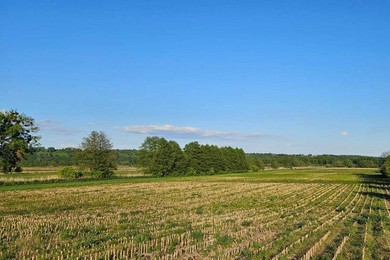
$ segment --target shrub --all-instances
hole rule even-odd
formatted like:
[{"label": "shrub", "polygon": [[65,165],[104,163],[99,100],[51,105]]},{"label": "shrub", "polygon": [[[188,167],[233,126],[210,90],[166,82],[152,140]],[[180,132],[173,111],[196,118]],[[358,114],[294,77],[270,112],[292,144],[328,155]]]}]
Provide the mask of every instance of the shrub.
[{"label": "shrub", "polygon": [[111,171],[105,171],[93,170],[89,170],[91,171],[87,171],[84,173],[86,177],[99,179],[104,178],[109,178],[113,176],[113,172]]},{"label": "shrub", "polygon": [[65,178],[79,178],[83,176],[83,173],[80,171],[75,169],[75,168],[67,166],[67,167],[62,168],[59,172],[60,175]]}]

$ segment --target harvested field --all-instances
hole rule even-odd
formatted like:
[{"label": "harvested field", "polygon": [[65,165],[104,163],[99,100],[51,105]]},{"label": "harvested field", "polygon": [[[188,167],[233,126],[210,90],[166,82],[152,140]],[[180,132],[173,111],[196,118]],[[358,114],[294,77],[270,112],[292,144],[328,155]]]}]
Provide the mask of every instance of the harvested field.
[{"label": "harvested field", "polygon": [[225,259],[246,258],[263,259],[385,259],[390,255],[390,182],[369,170],[355,170],[325,169],[311,170],[286,170],[259,173],[193,177],[126,179],[122,182],[86,183],[82,186],[62,185],[42,185],[38,187],[22,185],[1,188],[0,216],[1,258],[6,259],[58,258],[63,259],[110,259],[153,258],[165,259],[184,258],[201,259],[206,258]]}]

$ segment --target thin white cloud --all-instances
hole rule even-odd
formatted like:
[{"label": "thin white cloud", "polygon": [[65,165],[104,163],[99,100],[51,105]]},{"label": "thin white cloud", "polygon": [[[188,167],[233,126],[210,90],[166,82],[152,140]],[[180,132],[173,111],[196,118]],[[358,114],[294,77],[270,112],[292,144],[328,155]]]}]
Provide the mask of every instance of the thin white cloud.
[{"label": "thin white cloud", "polygon": [[265,134],[257,133],[252,133],[246,134],[231,132],[207,130],[189,126],[175,126],[166,124],[168,125],[137,125],[122,127],[125,132],[140,134],[159,135],[166,136],[173,136],[177,138],[221,138],[225,139],[240,138],[257,138],[270,136]]},{"label": "thin white cloud", "polygon": [[62,125],[59,121],[55,120],[52,120],[48,119],[50,120],[43,120],[37,121],[37,125],[41,131],[45,131],[50,132],[57,134],[64,135],[73,135],[81,132],[82,131],[73,128]]},{"label": "thin white cloud", "polygon": [[76,148],[79,146],[76,144],[69,143],[71,144],[60,144],[60,148]]},{"label": "thin white cloud", "polygon": [[144,134],[164,132],[168,132],[182,134],[196,134],[202,136],[218,136],[225,135],[228,133],[224,132],[213,131],[203,130],[198,128],[186,126],[185,127],[181,127],[169,125],[152,125],[146,126],[137,125],[133,126],[128,126],[123,128],[127,132],[140,133]]},{"label": "thin white cloud", "polygon": [[345,136],[344,137],[349,135],[350,134],[346,131],[342,131],[340,134],[341,136]]}]

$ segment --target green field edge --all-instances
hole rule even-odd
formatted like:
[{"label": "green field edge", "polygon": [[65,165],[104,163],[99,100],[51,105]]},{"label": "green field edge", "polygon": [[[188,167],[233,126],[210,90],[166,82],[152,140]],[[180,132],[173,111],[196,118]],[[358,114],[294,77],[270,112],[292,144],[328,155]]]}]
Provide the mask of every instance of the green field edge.
[{"label": "green field edge", "polygon": [[[75,187],[134,183],[149,183],[166,182],[185,181],[228,182],[233,182],[239,180],[244,182],[293,183],[336,183],[347,184],[366,183],[389,184],[390,178],[381,175],[372,169],[360,170],[346,174],[340,173],[338,169],[333,173],[336,178],[332,179],[327,178],[321,179],[314,179],[309,176],[305,176],[305,174],[317,175],[321,178],[321,169],[314,170],[294,170],[292,174],[290,170],[272,170],[255,173],[251,172],[247,173],[227,173],[215,175],[187,176],[172,176],[158,177],[149,175],[147,176],[115,176],[109,179],[61,179],[39,180],[13,181],[0,181],[0,191],[20,190],[43,189],[66,187]],[[354,179],[342,179],[347,176]],[[227,177],[221,179],[220,177]]]}]

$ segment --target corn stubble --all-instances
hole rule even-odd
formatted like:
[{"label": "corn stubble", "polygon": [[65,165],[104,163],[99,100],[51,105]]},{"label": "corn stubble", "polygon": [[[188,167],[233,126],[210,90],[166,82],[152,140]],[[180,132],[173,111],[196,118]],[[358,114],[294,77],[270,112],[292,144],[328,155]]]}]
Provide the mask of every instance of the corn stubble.
[{"label": "corn stubble", "polygon": [[251,181],[256,177],[246,178],[223,176],[215,176],[144,183],[130,183],[77,187],[61,187],[37,190],[2,191],[0,226],[0,258],[5,259],[154,259],[173,259],[177,258],[196,259],[210,258],[219,259],[384,259],[389,255],[389,193],[390,185],[381,183],[335,182],[326,183],[318,182],[293,182]]}]

